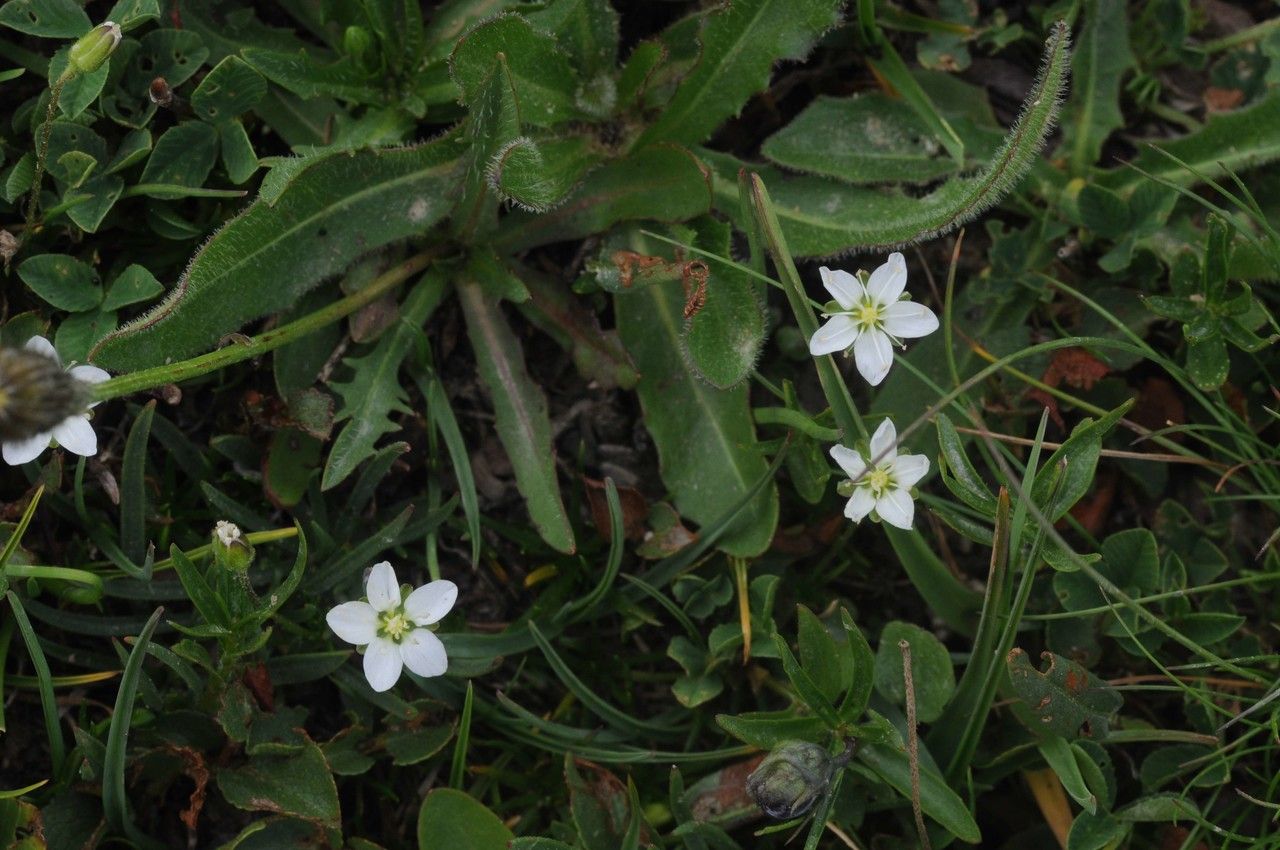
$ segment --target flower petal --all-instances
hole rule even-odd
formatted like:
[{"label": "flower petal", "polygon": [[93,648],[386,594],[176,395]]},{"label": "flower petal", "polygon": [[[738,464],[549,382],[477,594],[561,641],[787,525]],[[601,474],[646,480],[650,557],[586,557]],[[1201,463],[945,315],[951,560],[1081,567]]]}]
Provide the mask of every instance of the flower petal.
[{"label": "flower petal", "polygon": [[914,503],[908,492],[904,489],[894,489],[887,492],[877,500],[875,506],[877,514],[882,521],[904,530],[910,530],[912,526],[914,513]]},{"label": "flower petal", "polygon": [[38,336],[33,336],[23,345],[24,349],[37,353],[50,358],[61,365],[61,360],[55,348],[46,338]]},{"label": "flower petal", "polygon": [[18,466],[34,460],[49,446],[52,435],[48,433],[41,433],[23,440],[5,441],[2,448],[3,459],[9,465]]},{"label": "flower petal", "polygon": [[438,637],[427,629],[415,629],[406,636],[399,648],[404,665],[417,676],[430,677],[443,675],[447,671],[448,661],[445,647]]},{"label": "flower petal", "polygon": [[896,457],[896,429],[891,419],[886,417],[871,437],[869,447],[872,462],[878,467],[884,467],[893,463]]},{"label": "flower petal", "polygon": [[886,262],[871,273],[866,288],[868,293],[874,302],[880,305],[889,305],[898,300],[906,286],[907,274],[904,256],[896,251],[888,257]]},{"label": "flower petal", "polygon": [[876,506],[876,500],[869,488],[861,487],[855,489],[844,510],[844,515],[855,522],[859,522]]},{"label": "flower petal", "polygon": [[399,647],[388,638],[376,638],[366,649],[363,666],[366,679],[374,691],[382,692],[391,688],[401,675],[403,663]]},{"label": "flower petal", "polygon": [[917,338],[926,336],[939,328],[939,320],[935,313],[925,305],[912,301],[898,301],[891,304],[883,310],[883,329],[890,335],[900,338]]},{"label": "flower petal", "polygon": [[331,630],[342,640],[359,646],[369,644],[377,638],[378,614],[371,605],[363,601],[349,601],[330,609],[326,616],[326,621]]},{"label": "flower petal", "polygon": [[60,446],[75,454],[87,457],[94,457],[99,449],[96,434],[87,417],[80,415],[68,417],[55,427],[52,432],[53,439],[57,441]]},{"label": "flower petal", "polygon": [[910,488],[920,481],[928,472],[930,465],[928,456],[917,454],[901,454],[894,460],[892,475],[898,486],[904,488]]},{"label": "flower petal", "polygon": [[69,375],[78,380],[90,384],[98,384],[110,379],[111,375],[105,370],[99,367],[86,364],[74,366],[69,370]]},{"label": "flower petal", "polygon": [[830,455],[851,480],[855,480],[862,476],[866,469],[866,464],[860,452],[842,445],[835,445],[830,450]]},{"label": "flower petal", "polygon": [[399,606],[401,601],[400,591],[395,572],[388,561],[376,563],[371,569],[366,584],[366,595],[369,603],[376,611],[381,613],[393,610]]},{"label": "flower petal", "polygon": [[814,356],[818,356],[835,353],[846,349],[854,343],[858,335],[857,329],[853,321],[849,316],[842,314],[835,314],[813,335],[810,341],[810,353]]},{"label": "flower petal", "polygon": [[453,582],[446,580],[436,580],[415,589],[405,600],[404,609],[406,616],[419,626],[431,625],[444,617],[455,604],[459,590]]},{"label": "flower petal", "polygon": [[893,359],[892,345],[887,335],[878,329],[870,329],[863,332],[854,343],[855,362],[859,372],[868,383],[875,386],[882,382],[889,372]]},{"label": "flower petal", "polygon": [[850,310],[861,301],[866,291],[860,280],[854,275],[846,271],[829,269],[824,266],[819,269],[823,285],[838,304],[845,310]]}]

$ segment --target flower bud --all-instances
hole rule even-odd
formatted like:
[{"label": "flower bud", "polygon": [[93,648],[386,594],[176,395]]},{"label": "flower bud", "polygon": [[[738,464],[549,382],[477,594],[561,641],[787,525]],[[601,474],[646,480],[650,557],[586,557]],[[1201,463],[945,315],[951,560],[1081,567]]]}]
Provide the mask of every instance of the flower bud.
[{"label": "flower bud", "polygon": [[343,52],[362,66],[368,66],[375,44],[373,36],[367,29],[357,26],[348,26],[344,32],[343,39]]},{"label": "flower bud", "polygon": [[832,774],[833,762],[831,756],[823,747],[807,742],[792,741],[781,744],[766,757],[747,779],[745,788],[767,816],[777,820],[787,820],[805,814],[826,791]]},{"label": "flower bud", "polygon": [[83,413],[90,399],[86,385],[69,374],[58,361],[37,351],[24,348],[0,347],[0,441],[20,441],[48,432],[69,417]]},{"label": "flower bud", "polygon": [[219,520],[212,535],[212,544],[215,563],[229,572],[243,574],[252,563],[255,555],[253,547],[242,534],[238,526],[225,520]]},{"label": "flower bud", "polygon": [[119,26],[113,22],[107,21],[93,28],[72,45],[69,56],[70,65],[81,73],[87,74],[96,71],[109,58],[121,41],[122,34]]}]

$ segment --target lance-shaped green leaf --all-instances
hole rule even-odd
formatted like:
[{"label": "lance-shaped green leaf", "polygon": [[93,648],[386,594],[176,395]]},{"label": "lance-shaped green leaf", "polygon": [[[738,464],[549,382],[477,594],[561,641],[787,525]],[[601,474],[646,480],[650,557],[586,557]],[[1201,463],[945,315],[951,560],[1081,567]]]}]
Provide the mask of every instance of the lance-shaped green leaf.
[{"label": "lance-shaped green leaf", "polygon": [[522,266],[517,270],[531,297],[519,307],[529,320],[571,352],[575,365],[583,376],[607,388],[618,386],[629,389],[635,386],[639,375],[626,350],[620,342],[616,331],[601,329],[594,312],[573,296],[568,286],[559,280]]},{"label": "lance-shaped green leaf", "polygon": [[352,57],[344,56],[331,61],[324,61],[300,48],[289,52],[247,46],[240,53],[241,57],[259,73],[283,88],[306,99],[328,96],[364,104],[380,104],[387,100],[387,92],[378,84],[379,80],[363,70]]},{"label": "lance-shaped green leaf", "polygon": [[699,160],[682,147],[663,144],[648,147],[593,171],[571,196],[548,214],[515,212],[502,219],[496,244],[502,251],[513,252],[552,242],[577,239],[603,231],[620,221],[650,219],[669,222],[686,220],[709,211],[711,204],[710,177]]},{"label": "lance-shaped green leaf", "polygon": [[[919,800],[924,813],[963,841],[974,844],[981,842],[981,833],[964,801],[947,785],[934,769],[921,764],[919,774]],[[910,759],[905,751],[885,744],[867,743],[858,749],[857,758],[869,767],[908,800],[914,797]]]},{"label": "lance-shaped green leaf", "polygon": [[818,743],[830,740],[831,732],[827,723],[818,717],[796,715],[791,711],[776,712],[750,712],[738,715],[716,715],[716,723],[729,734],[746,743],[764,749],[770,749],[788,741],[800,740]]},{"label": "lance-shaped green leaf", "polygon": [[1102,177],[1100,181],[1111,188],[1127,192],[1148,179],[1147,174],[1183,185],[1190,185],[1206,178],[1219,178],[1229,171],[1238,172],[1261,166],[1280,158],[1280,90],[1271,92],[1253,105],[1243,109],[1211,116],[1200,130],[1173,140],[1154,140],[1155,149],[1145,148],[1131,163],[1133,167],[1122,167]]},{"label": "lance-shaped green leaf", "polygon": [[561,48],[567,52],[572,62],[585,80],[593,80],[599,75],[612,72],[617,62],[619,35],[619,15],[609,0],[555,0],[542,9],[529,13],[529,20],[536,27],[554,33]]},{"label": "lance-shaped green leaf", "polygon": [[1064,132],[1069,138],[1071,173],[1079,175],[1097,161],[1103,144],[1109,134],[1125,124],[1119,105],[1121,78],[1135,61],[1129,45],[1127,3],[1122,0],[1086,0],[1084,7],[1084,23],[1074,54],[1072,93],[1065,112]]},{"label": "lance-shaped green leaf", "polygon": [[407,413],[406,395],[399,379],[399,370],[422,326],[443,298],[447,284],[442,274],[432,270],[413,288],[399,309],[399,320],[383,334],[370,352],[343,361],[351,370],[351,379],[344,381],[331,381],[330,385],[343,401],[335,416],[335,422],[346,421],[331,447],[322,477],[321,489],[328,490],[342,482],[365,460],[375,453],[377,440],[400,427],[388,417],[392,412]]},{"label": "lance-shaped green leaf", "polygon": [[1110,684],[1093,676],[1079,664],[1050,652],[1040,653],[1048,663],[1047,669],[1042,672],[1034,667],[1024,650],[1014,648],[1007,657],[1007,670],[1013,690],[1033,715],[1033,731],[1042,730],[1071,740],[1084,735],[1103,740],[1109,732],[1109,721],[1122,704],[1124,699]]},{"label": "lance-shaped green leaf", "polygon": [[486,291],[470,270],[459,279],[457,289],[480,376],[494,405],[497,432],[510,458],[518,487],[525,499],[533,523],[545,541],[560,552],[575,551],[574,534],[562,501],[556,474],[555,457],[545,395],[528,374],[521,345],[502,313],[498,299]]},{"label": "lance-shaped green leaf", "polygon": [[[637,387],[647,427],[657,446],[662,478],[673,494],[680,514],[700,524],[709,524],[726,513],[766,473],[767,465],[757,444],[745,384],[730,390],[716,389],[690,373],[680,353],[684,301],[678,284],[654,284],[634,293],[615,296],[614,302],[622,341],[634,359],[642,377]],[[750,558],[764,551],[773,537],[778,515],[777,485],[771,483],[746,505],[718,542],[719,548],[733,555]]]},{"label": "lance-shaped green leaf", "polygon": [[819,97],[787,125],[764,142],[760,152],[776,164],[798,171],[828,176],[854,184],[868,184],[890,182],[923,183],[948,175],[957,169],[956,160],[938,156],[942,149],[928,124],[905,102],[877,92],[850,98]]},{"label": "lance-shaped green leaf", "polygon": [[491,228],[496,218],[497,202],[489,190],[488,181],[489,163],[501,150],[519,136],[521,131],[520,113],[513,79],[505,55],[499,54],[494,57],[490,74],[479,86],[471,104],[467,132],[471,142],[462,197],[458,211],[453,214],[455,229],[463,234]]},{"label": "lance-shaped green leaf", "polygon": [[495,59],[504,57],[518,93],[522,120],[532,126],[548,126],[580,115],[573,102],[578,82],[567,57],[560,49],[551,35],[537,30],[524,18],[517,14],[502,13],[470,29],[457,44],[449,60],[451,76],[460,90],[462,103],[469,105],[481,95],[485,81],[489,78]]},{"label": "lance-shaped green leaf", "polygon": [[668,141],[699,143],[706,139],[727,119],[737,114],[751,96],[767,87],[774,64],[780,60],[801,60],[820,36],[838,22],[841,0],[736,0],[707,15],[700,36],[702,54],[695,68],[686,76],[662,114],[641,137],[641,142]]},{"label": "lance-shaped green leaf", "polygon": [[[1069,31],[1065,24],[1058,24],[1046,44],[1042,69],[1023,106],[1023,111],[990,161],[975,176],[951,179],[922,199],[904,194],[843,185],[830,180],[807,176],[789,178],[774,169],[759,169],[772,198],[776,214],[791,250],[798,256],[827,256],[854,250],[887,248],[937,237],[982,213],[1010,191],[1030,168],[1053,125],[1069,68]],[[699,154],[713,167],[716,206],[742,228],[746,227],[739,203],[737,176],[744,163],[726,155],[703,151]]]},{"label": "lance-shaped green leaf", "polygon": [[157,308],[106,338],[90,355],[97,362],[116,371],[136,370],[190,356],[213,347],[220,338],[256,318],[287,308],[321,281],[340,273],[361,254],[427,229],[447,211],[458,165],[453,136],[413,148],[370,150],[324,157],[304,167],[269,201],[261,197],[227,224],[203,246],[170,294]]},{"label": "lance-shaped green leaf", "polygon": [[1101,442],[1133,406],[1136,400],[1131,399],[1096,420],[1087,417],[1073,429],[1072,433],[1046,462],[1036,477],[1031,495],[1050,521],[1057,521],[1087,492],[1092,483],[1101,451]]}]

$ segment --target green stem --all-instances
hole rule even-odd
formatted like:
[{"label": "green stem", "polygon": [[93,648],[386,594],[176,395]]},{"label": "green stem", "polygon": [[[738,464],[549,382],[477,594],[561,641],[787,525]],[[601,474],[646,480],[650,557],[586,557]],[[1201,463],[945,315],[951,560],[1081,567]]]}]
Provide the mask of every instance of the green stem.
[{"label": "green stem", "polygon": [[[1193,595],[1263,582],[1280,581],[1280,574],[1271,573],[1244,577],[1133,598],[1133,602],[1139,605],[1176,598],[1185,598]],[[1051,613],[1026,615],[1023,619],[1041,621],[1068,619],[1091,616],[1113,612],[1115,605],[1104,605],[1083,609]]]},{"label": "green stem", "polygon": [[[812,311],[802,282],[786,243],[767,191],[759,175],[750,174],[743,187],[749,194],[752,209],[765,241],[767,250],[778,273],[802,334],[807,341],[818,331],[818,323]],[[820,382],[837,424],[842,430],[847,441],[856,433],[866,438],[869,434],[831,355],[814,358]]]},{"label": "green stem", "polygon": [[45,169],[45,164],[53,123],[63,87],[76,75],[74,66],[70,65],[51,86],[49,103],[45,119],[41,128],[41,134],[38,146],[32,188],[27,210],[24,239],[32,232],[39,200],[40,188]]},{"label": "green stem", "polygon": [[191,379],[235,363],[256,357],[285,345],[338,320],[369,304],[429,265],[435,254],[428,251],[410,257],[384,273],[360,290],[295,321],[248,339],[190,359],[142,370],[114,378],[93,387],[93,399],[101,401]]},{"label": "green stem", "polygon": [[[245,534],[245,539],[254,546],[293,538],[297,536],[298,531],[296,526],[249,533]],[[194,562],[212,556],[213,546],[212,542],[183,552],[188,559]],[[154,563],[152,568],[154,573],[173,568],[175,560],[171,557]],[[107,577],[115,577],[114,573]]]},{"label": "green stem", "polygon": [[1242,44],[1260,40],[1270,34],[1270,32],[1280,27],[1280,17],[1274,17],[1263,22],[1215,40],[1206,43],[1200,46],[1200,52],[1210,54]]}]

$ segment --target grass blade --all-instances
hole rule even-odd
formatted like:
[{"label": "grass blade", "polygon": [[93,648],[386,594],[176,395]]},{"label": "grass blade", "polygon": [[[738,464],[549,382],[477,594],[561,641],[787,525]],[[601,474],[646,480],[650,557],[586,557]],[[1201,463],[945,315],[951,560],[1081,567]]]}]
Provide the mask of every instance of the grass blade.
[{"label": "grass blade", "polygon": [[134,422],[127,437],[123,456],[120,486],[120,544],[124,553],[132,563],[144,559],[146,541],[145,520],[147,512],[146,473],[146,461],[151,425],[157,402],[153,400],[141,409]]},{"label": "grass blade", "polygon": [[142,665],[147,653],[147,646],[164,610],[161,606],[153,612],[139,634],[124,669],[109,727],[103,768],[102,795],[105,816],[112,828],[119,832],[123,831],[136,844],[145,848],[163,848],[160,844],[140,833],[133,823],[129,812],[125,781],[128,736],[134,704],[142,671]]},{"label": "grass blade", "polygon": [[46,658],[20,599],[13,591],[7,591],[6,595],[14,615],[14,619],[28,649],[38,681],[47,738],[50,746],[52,761],[52,772],[55,777],[59,775],[66,755],[66,745],[58,719],[58,712],[53,690],[52,676]]}]

